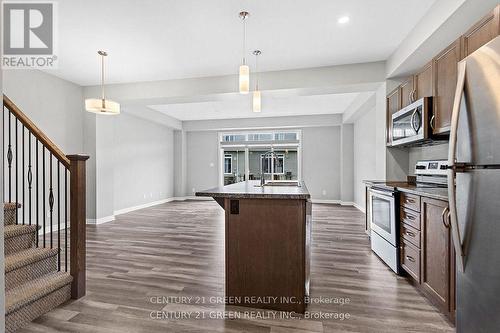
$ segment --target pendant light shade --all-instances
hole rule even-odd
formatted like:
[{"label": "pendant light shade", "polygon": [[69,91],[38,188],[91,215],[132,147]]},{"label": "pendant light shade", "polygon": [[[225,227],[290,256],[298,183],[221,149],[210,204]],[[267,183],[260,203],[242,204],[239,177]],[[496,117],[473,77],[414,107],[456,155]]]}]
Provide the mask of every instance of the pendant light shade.
[{"label": "pendant light shade", "polygon": [[247,65],[241,65],[239,68],[239,92],[242,94],[248,94],[249,92],[249,88],[250,84],[249,79],[250,73],[249,66]]},{"label": "pendant light shade", "polygon": [[239,92],[242,94],[248,94],[250,86],[250,70],[248,65],[246,65],[246,57],[245,59],[246,51],[246,20],[249,15],[249,13],[245,11],[239,12],[239,16],[243,23],[243,58],[241,66],[239,68]]},{"label": "pendant light shade", "polygon": [[116,102],[110,100],[102,99],[85,99],[85,107],[88,112],[91,112],[104,115],[116,115],[120,113],[120,104]]},{"label": "pendant light shade", "polygon": [[259,91],[254,91],[253,94],[253,112],[257,112],[255,113],[261,112],[261,92]]},{"label": "pendant light shade", "polygon": [[261,112],[261,93],[259,89],[259,83],[258,58],[260,54],[261,56],[261,52],[260,50],[256,50],[252,53],[255,55],[256,62],[256,66],[255,71],[256,78],[255,83],[256,81],[255,89],[253,93],[253,112],[257,112],[255,113]]},{"label": "pendant light shade", "polygon": [[85,107],[86,111],[102,115],[115,115],[120,114],[120,104],[111,100],[105,98],[104,87],[104,59],[107,55],[106,51],[98,51],[98,53],[101,57],[101,87],[102,97],[99,99],[85,99]]}]

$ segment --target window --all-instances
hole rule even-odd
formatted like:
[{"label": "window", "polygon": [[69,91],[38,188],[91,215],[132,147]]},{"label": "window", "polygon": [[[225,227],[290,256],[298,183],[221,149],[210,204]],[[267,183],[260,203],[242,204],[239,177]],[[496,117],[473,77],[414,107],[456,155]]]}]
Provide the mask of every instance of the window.
[{"label": "window", "polygon": [[251,133],[253,134],[248,134],[248,141],[269,141],[273,140],[273,134],[271,133]]},{"label": "window", "polygon": [[224,173],[227,174],[232,174],[232,155],[230,154],[225,154],[224,157]]},{"label": "window", "polygon": [[297,133],[295,132],[281,132],[279,133],[275,133],[274,136],[274,140],[277,141],[296,140],[297,140]]},{"label": "window", "polygon": [[284,174],[284,155],[282,154],[278,154],[276,159],[274,159],[274,163],[273,164],[273,159],[271,155],[266,156],[266,160],[263,162],[264,155],[262,153],[261,158],[261,165],[262,163],[264,169],[264,173],[269,174],[270,174],[273,166],[274,166],[274,174]]},{"label": "window", "polygon": [[228,134],[222,136],[222,141],[225,142],[233,142],[246,141],[246,136],[243,134]]}]

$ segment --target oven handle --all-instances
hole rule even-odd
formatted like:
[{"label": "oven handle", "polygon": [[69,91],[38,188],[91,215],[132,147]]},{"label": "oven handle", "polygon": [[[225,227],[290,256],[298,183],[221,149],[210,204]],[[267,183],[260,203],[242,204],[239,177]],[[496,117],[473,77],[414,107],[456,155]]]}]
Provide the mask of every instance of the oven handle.
[{"label": "oven handle", "polygon": [[370,193],[374,194],[381,197],[393,199],[394,198],[394,194],[393,192],[376,190],[372,188],[370,189]]}]

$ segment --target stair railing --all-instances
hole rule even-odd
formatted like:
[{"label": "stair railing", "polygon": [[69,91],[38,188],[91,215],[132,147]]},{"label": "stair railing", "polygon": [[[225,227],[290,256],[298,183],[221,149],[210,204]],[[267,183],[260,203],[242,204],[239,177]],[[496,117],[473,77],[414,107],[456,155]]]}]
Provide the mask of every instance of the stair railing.
[{"label": "stair railing", "polygon": [[73,278],[71,290],[72,298],[76,299],[85,295],[86,289],[86,172],[86,161],[89,157],[85,155],[66,155],[4,94],[3,101],[2,126],[3,130],[4,196],[5,201],[18,203],[21,207],[16,210],[16,224],[24,224],[35,225],[40,229],[36,242],[37,247],[58,248],[57,262],[59,271],[69,271]]}]

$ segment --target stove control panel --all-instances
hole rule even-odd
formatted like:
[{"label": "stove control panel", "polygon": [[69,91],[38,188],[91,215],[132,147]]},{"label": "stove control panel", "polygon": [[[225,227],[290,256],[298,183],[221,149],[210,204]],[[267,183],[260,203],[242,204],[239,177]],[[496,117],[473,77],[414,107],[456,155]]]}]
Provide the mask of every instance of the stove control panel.
[{"label": "stove control panel", "polygon": [[420,176],[418,175],[435,176],[446,176],[448,168],[448,160],[428,160],[426,161],[417,161],[415,168],[415,175]]}]

